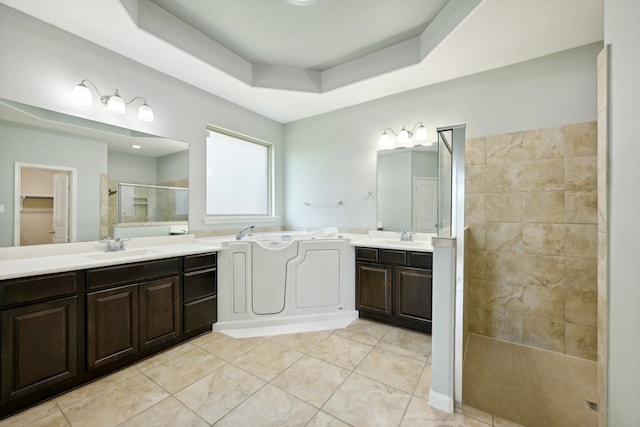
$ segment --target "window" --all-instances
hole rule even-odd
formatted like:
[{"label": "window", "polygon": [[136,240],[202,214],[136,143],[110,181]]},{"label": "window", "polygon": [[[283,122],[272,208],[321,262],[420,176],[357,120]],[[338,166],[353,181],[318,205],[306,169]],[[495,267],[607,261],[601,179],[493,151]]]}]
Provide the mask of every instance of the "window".
[{"label": "window", "polygon": [[210,128],[207,133],[206,148],[206,165],[207,169],[206,186],[206,213],[208,217],[208,222],[217,222],[229,216],[236,220],[240,217],[247,217],[272,216],[272,145],[267,143],[248,137],[223,130]]}]

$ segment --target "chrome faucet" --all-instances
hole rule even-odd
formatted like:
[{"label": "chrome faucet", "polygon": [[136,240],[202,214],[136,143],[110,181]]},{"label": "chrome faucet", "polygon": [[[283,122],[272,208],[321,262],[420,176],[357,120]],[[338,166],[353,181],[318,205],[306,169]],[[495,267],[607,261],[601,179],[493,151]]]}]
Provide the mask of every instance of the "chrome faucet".
[{"label": "chrome faucet", "polygon": [[403,241],[413,241],[413,231],[401,231],[400,234],[400,240]]},{"label": "chrome faucet", "polygon": [[242,240],[246,235],[247,231],[251,230],[252,231],[253,230],[255,226],[253,224],[252,226],[244,227],[241,228],[238,232],[236,236],[236,240]]},{"label": "chrome faucet", "polygon": [[125,239],[117,238],[113,239],[106,237],[99,242],[106,244],[105,252],[117,252],[126,250],[124,242],[131,239]]}]

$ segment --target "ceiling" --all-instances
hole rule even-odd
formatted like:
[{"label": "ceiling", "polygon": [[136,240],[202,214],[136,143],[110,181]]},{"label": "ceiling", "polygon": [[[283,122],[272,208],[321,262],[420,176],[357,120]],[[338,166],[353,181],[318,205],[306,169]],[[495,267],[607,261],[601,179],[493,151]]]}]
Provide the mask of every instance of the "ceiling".
[{"label": "ceiling", "polygon": [[516,63],[603,40],[603,0],[317,0],[309,6],[295,6],[283,0],[43,0],[0,0],[0,2],[166,74],[277,121],[285,123],[417,88]]}]

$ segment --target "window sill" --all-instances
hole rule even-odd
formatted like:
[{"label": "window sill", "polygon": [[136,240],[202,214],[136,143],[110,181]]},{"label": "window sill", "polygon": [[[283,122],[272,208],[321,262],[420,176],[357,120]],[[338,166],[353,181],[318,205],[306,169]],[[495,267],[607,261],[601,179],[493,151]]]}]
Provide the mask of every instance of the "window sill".
[{"label": "window sill", "polygon": [[221,224],[244,224],[267,223],[273,223],[279,221],[281,217],[275,216],[268,216],[257,215],[253,216],[204,216],[204,223],[208,225]]}]

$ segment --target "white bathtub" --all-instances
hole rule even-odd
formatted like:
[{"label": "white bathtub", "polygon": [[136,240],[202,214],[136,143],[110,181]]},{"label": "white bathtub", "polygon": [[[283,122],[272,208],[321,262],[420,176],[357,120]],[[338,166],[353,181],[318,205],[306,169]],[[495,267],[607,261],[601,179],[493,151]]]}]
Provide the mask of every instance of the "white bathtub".
[{"label": "white bathtub", "polygon": [[230,240],[223,242],[226,249],[218,253],[218,320],[213,329],[236,337],[266,335],[345,327],[358,316],[355,307],[354,248],[332,228],[310,232],[289,232],[256,234],[240,241]]}]

